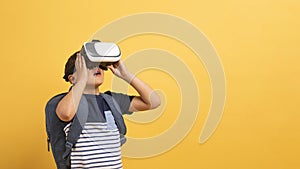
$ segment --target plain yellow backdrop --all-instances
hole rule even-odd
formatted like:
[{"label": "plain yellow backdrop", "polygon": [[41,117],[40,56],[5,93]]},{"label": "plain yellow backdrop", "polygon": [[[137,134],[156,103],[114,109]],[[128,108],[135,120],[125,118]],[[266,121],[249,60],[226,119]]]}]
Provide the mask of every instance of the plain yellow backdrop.
[{"label": "plain yellow backdrop", "polygon": [[[182,142],[169,151],[154,157],[141,159],[123,158],[124,169],[151,168],[166,169],[164,168],[245,169],[300,169],[299,155],[300,151],[299,101],[300,91],[299,69],[300,19],[300,2],[295,0],[229,0],[225,1],[169,0],[153,0],[149,1],[125,0],[121,1],[85,0],[58,0],[46,1],[28,0],[18,1],[13,0],[0,2],[1,32],[1,59],[0,63],[1,77],[1,103],[0,128],[1,132],[0,151],[1,169],[54,169],[55,165],[51,153],[47,152],[44,109],[47,100],[53,95],[67,90],[69,85],[62,80],[64,64],[70,54],[80,49],[82,43],[103,26],[116,19],[133,14],[147,12],[159,12],[169,14],[183,18],[196,26],[206,35],[216,48],[222,62],[226,76],[227,94],[223,118],[213,136],[204,144],[198,144],[199,135],[205,121],[211,99],[209,78],[201,62],[196,59],[193,53],[180,43],[166,37],[151,35],[135,36],[119,43],[124,57],[138,50],[153,47],[164,49],[176,54],[191,68],[198,83],[201,99],[198,118],[192,129]],[[155,77],[146,71],[139,74],[140,78],[150,83],[154,88],[163,90],[168,101],[163,115],[156,121],[143,125],[128,121],[129,135],[137,137],[148,137],[162,132],[171,125],[178,115],[178,105],[180,94],[175,81],[167,75],[160,72]],[[111,74],[107,71],[106,84],[100,89],[108,91]]]}]

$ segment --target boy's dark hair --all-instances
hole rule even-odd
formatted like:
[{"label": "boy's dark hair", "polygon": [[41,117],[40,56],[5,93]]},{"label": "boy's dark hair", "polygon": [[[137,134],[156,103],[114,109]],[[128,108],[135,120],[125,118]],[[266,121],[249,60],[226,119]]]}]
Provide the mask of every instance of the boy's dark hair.
[{"label": "boy's dark hair", "polygon": [[65,67],[63,79],[67,82],[69,82],[68,76],[73,74],[75,71],[75,63],[77,56],[77,54],[81,51],[78,51],[76,52],[72,55],[71,55],[65,65]]}]

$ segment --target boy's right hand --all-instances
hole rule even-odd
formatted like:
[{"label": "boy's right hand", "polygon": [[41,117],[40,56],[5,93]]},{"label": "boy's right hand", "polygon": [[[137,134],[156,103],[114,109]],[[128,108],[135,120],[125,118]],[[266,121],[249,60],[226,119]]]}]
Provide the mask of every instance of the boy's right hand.
[{"label": "boy's right hand", "polygon": [[75,66],[76,70],[74,74],[73,75],[74,79],[73,80],[73,85],[77,84],[78,83],[82,83],[86,84],[86,83],[88,79],[88,72],[85,61],[84,57],[79,53],[78,52],[77,57],[75,62]]}]

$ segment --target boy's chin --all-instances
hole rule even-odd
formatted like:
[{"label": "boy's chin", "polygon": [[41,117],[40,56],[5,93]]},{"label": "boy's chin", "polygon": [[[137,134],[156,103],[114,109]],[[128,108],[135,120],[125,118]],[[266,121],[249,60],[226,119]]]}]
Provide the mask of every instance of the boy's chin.
[{"label": "boy's chin", "polygon": [[98,87],[102,85],[104,83],[102,82],[95,82],[93,85],[96,87]]}]

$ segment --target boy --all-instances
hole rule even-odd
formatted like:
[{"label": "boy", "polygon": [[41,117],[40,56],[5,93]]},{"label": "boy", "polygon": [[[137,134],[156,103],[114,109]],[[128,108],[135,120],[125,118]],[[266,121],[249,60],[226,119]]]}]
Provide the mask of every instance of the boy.
[{"label": "boy", "polygon": [[86,58],[79,53],[81,52],[75,52],[68,60],[65,66],[65,72],[64,79],[72,84],[72,87],[68,93],[61,99],[56,108],[56,113],[59,119],[65,122],[70,122],[64,129],[66,136],[72,123],[72,120],[76,113],[82,96],[84,95],[89,103],[90,98],[96,98],[98,106],[95,106],[88,104],[89,107],[88,118],[77,142],[72,149],[70,158],[71,160],[71,168],[111,168],[122,168],[120,135],[116,126],[109,126],[108,121],[112,116],[109,106],[105,102],[99,91],[99,86],[104,82],[104,73],[103,69],[109,68],[113,74],[127,82],[138,92],[139,96],[130,96],[118,93],[108,92],[118,104],[122,114],[130,114],[133,112],[154,109],[160,105],[160,99],[153,89],[141,80],[129,72],[121,60],[106,67],[91,62]]}]

